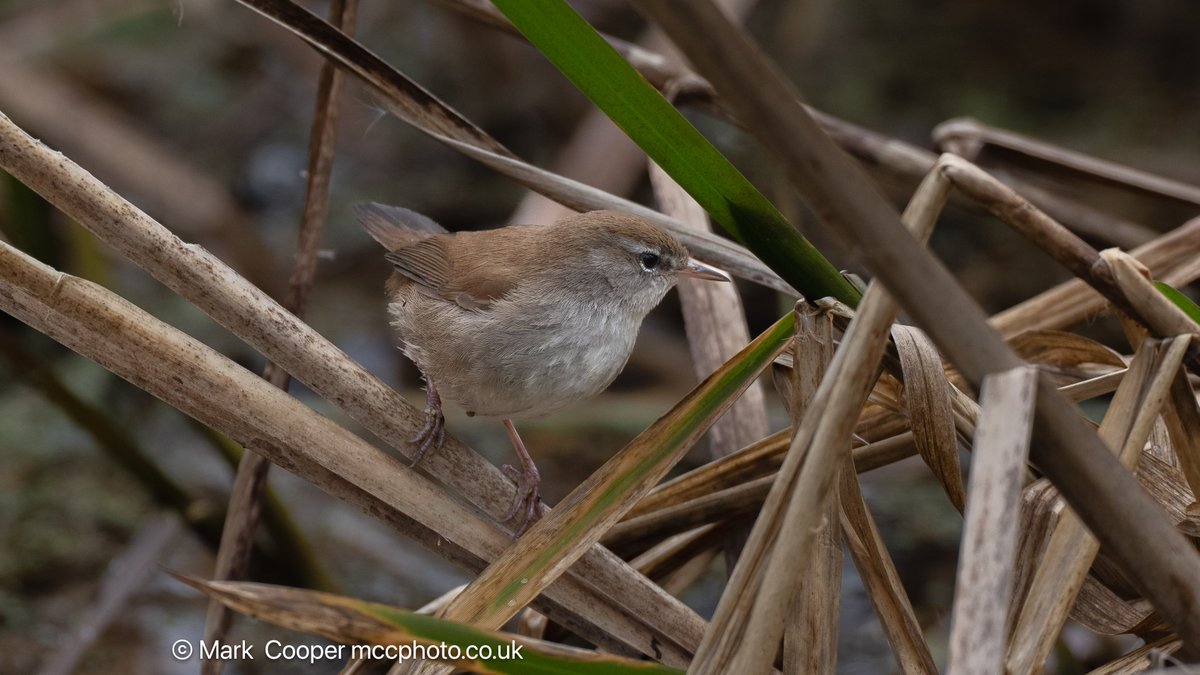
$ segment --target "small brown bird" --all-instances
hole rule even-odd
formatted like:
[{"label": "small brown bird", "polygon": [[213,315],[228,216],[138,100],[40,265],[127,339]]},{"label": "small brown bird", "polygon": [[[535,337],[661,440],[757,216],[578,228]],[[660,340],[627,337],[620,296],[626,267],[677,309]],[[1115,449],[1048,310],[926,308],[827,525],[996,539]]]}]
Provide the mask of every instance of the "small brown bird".
[{"label": "small brown bird", "polygon": [[617,377],[631,353],[640,324],[681,276],[731,282],[727,273],[691,259],[686,248],[673,237],[639,217],[611,211],[591,211],[545,225],[518,225],[483,231],[450,233],[428,218],[407,209],[363,203],[354,209],[362,226],[389,251],[385,257],[395,268],[387,284],[389,314],[404,352],[422,371],[427,384],[426,424],[412,442],[418,446],[414,464],[445,440],[441,397],[463,406],[469,414],[502,419],[523,468],[503,467],[519,488],[506,520],[519,516],[518,534],[539,515],[539,473],[511,420],[539,418],[601,392]]}]

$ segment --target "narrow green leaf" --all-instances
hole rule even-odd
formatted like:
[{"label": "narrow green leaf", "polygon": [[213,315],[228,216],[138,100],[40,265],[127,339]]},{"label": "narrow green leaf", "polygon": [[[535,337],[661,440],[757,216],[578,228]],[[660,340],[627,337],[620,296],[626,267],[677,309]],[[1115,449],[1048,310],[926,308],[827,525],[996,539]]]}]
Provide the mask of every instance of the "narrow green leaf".
[{"label": "narrow green leaf", "polygon": [[[172,575],[236,611],[293,630],[322,635],[341,643],[399,647],[417,645],[434,648],[429,656],[444,655],[439,660],[476,672],[493,674],[600,675],[682,675],[683,671],[652,662],[634,660],[502,632],[490,631],[385,605],[319,592],[258,583],[206,581],[180,575]],[[370,651],[345,647],[341,656],[348,658],[357,653],[397,658],[379,649]]]},{"label": "narrow green leaf", "polygon": [[1200,325],[1200,307],[1188,297],[1178,290],[1163,282],[1155,282],[1155,287],[1165,296],[1188,315],[1195,322]]},{"label": "narrow green leaf", "polygon": [[861,295],[698,130],[614,50],[590,25],[562,0],[493,0],[495,4],[528,39],[726,229],[801,293],[812,299],[831,296],[853,306]]}]

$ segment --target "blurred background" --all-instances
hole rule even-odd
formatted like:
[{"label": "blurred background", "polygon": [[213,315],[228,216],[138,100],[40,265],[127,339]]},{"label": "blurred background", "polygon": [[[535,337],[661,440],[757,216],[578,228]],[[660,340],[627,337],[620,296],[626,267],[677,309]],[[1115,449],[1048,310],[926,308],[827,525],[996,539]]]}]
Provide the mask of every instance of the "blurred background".
[{"label": "blurred background", "polygon": [[[276,295],[287,282],[304,195],[306,158],[319,57],[299,40],[238,4],[224,0],[0,0],[0,112],[89,170],[187,241],[199,243]],[[746,22],[816,109],[917,146],[933,150],[930,130],[945,120],[964,116],[1185,182],[1200,183],[1200,4],[1160,2],[989,3],[759,0]],[[147,395],[6,316],[0,318],[0,672],[31,673],[78,633],[122,569],[113,559],[160,545],[162,566],[207,577],[232,474],[227,445]],[[370,199],[426,212],[451,230],[499,227],[523,206],[524,190],[380,112],[353,82],[344,90],[324,252],[306,318],[321,333],[419,405],[424,400],[417,374],[393,346],[385,321],[382,286],[389,269],[376,245],[355,225],[349,206]],[[591,105],[532,48],[435,2],[362,0],[358,24],[361,41],[523,157],[570,174],[563,152]],[[611,390],[587,405],[523,427],[521,431],[542,469],[546,500],[556,502],[696,383],[673,294],[646,322],[630,365]],[[348,595],[415,608],[467,579],[435,556],[278,469],[271,486],[312,547],[316,564]],[[1,172],[0,235],[56,268],[98,282],[255,371],[262,371],[262,357]],[[867,495],[935,650],[946,637],[960,519],[923,466],[910,460],[864,476]],[[83,656],[78,672],[195,673],[169,656],[172,641],[202,635],[205,605],[198,594],[152,569]],[[1068,276],[997,221],[957,207],[942,220],[931,244],[989,313],[1004,309]],[[1197,207],[1044,172],[1002,152],[980,158],[1154,232],[1171,229],[1196,213]],[[687,114],[838,266],[867,275],[809,213],[752,141],[724,121],[691,110]],[[848,563],[842,625],[841,671],[870,674],[895,668],[871,609]],[[624,1],[573,1],[598,29],[637,41],[646,24]],[[512,460],[501,426],[449,411],[449,430],[498,463]],[[1055,662],[1058,673],[1079,672],[1128,643],[1100,640],[1069,629]],[[752,335],[770,324],[791,302],[759,287],[741,283]],[[712,612],[726,573],[718,560],[709,578],[684,597],[701,613]],[[633,198],[652,204],[643,164],[616,177]],[[314,642],[240,618],[234,636]],[[292,393],[360,434],[346,416],[293,382]],[[195,527],[156,530],[173,503]],[[278,672],[279,663],[231,662],[227,673]],[[266,564],[256,578],[294,584],[284,566]],[[786,426],[786,416],[771,391],[772,430]],[[332,672],[338,666],[291,663],[289,672]],[[683,463],[681,471],[708,458],[702,443]],[[65,411],[82,409],[95,421],[89,431]],[[1086,330],[1101,339],[1116,333],[1102,320]],[[913,185],[888,184],[900,205]],[[304,3],[324,16],[324,3]]]}]

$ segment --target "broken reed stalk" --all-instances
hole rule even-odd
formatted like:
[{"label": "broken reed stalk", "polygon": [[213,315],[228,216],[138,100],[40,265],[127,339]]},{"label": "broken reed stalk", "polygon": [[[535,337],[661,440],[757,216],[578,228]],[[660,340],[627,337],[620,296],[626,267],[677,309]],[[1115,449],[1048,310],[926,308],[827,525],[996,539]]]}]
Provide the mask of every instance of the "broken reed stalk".
[{"label": "broken reed stalk", "polygon": [[910,600],[900,580],[899,574],[863,497],[857,478],[847,462],[841,474],[841,508],[844,537],[875,610],[901,672],[908,674],[936,675],[937,670]]},{"label": "broken reed stalk", "polygon": [[[1060,516],[1054,527],[1016,623],[1007,658],[1006,669],[1015,675],[1038,672],[1048,657],[1100,547],[1095,537],[1086,530],[1072,510],[1066,509]],[[1160,354],[1160,341],[1145,340],[1137,352],[1126,376],[1119,387],[1100,427],[1099,436],[1119,457],[1122,464],[1131,470],[1135,467],[1154,422],[1167,399],[1170,385],[1181,366],[1189,342],[1188,338],[1173,338]]]},{"label": "broken reed stalk", "polygon": [[[755,525],[739,565],[735,568],[693,663],[695,673],[764,672],[772,665],[800,579],[795,571],[806,567],[812,553],[814,540],[843,461],[841,455],[848,455],[853,427],[874,384],[897,308],[887,291],[877,283],[871,283],[833,359],[793,435],[791,446]],[[923,237],[927,237],[948,195],[948,184],[934,171],[916,192],[905,214],[906,222]],[[933,664],[928,654],[896,652],[901,663]]]},{"label": "broken reed stalk", "polygon": [[[687,339],[697,380],[701,381],[736,354],[751,339],[741,298],[735,284],[712,284],[697,280],[683,279],[677,286]],[[715,459],[732,454],[742,447],[768,435],[770,430],[764,390],[760,380],[751,384],[725,415],[714,423],[707,434],[710,458]],[[708,216],[702,207],[653,161],[648,161],[648,170],[651,183],[661,211],[673,218],[700,231],[712,231]],[[725,547],[726,569],[732,569],[745,542],[745,530],[731,532]]]},{"label": "broken reed stalk", "polygon": [[[385,384],[204,249],[183,242],[67,158],[39,143],[0,113],[0,166],[220,323],[389,444],[408,453],[408,439],[423,425],[424,416]],[[703,626],[698,616],[605,549],[594,547],[571,570],[572,577],[594,587],[590,611],[613,612],[611,604],[629,612],[616,623],[628,622],[625,637],[642,653],[654,654],[645,627],[634,630],[631,625],[656,618],[671,635],[660,634],[657,640],[670,642],[665,653],[683,654],[698,642]],[[448,434],[445,445],[423,461],[420,467],[495,519],[504,514],[511,503],[514,487],[498,468]],[[362,500],[332,475],[311,482],[340,487],[334,494]],[[419,527],[415,538],[440,552],[437,535],[423,536]],[[237,440],[256,437],[250,434],[237,435],[221,430]],[[372,512],[380,512],[376,505],[363,507]],[[449,559],[457,555],[449,549],[445,554]]]},{"label": "broken reed stalk", "polygon": [[1144,325],[1157,337],[1172,337],[1197,330],[1196,324],[1185,316],[1161,293],[1147,294],[1134,298],[1126,296],[1114,278],[1115,271],[1109,269],[1098,251],[1034,206],[1010,188],[969,162],[953,155],[946,155],[944,162],[944,172],[957,188],[992,212],[999,219],[1009,225],[1102,295],[1117,308]]},{"label": "broken reed stalk", "polygon": [[[1021,361],[988,326],[982,312],[941,263],[904,232],[893,209],[879,196],[868,177],[826,137],[802,106],[795,89],[743,31],[729,21],[709,0],[634,0],[637,7],[656,21],[724,98],[766,150],[774,155],[823,221],[843,235],[950,360],[971,383],[977,386],[985,375],[1018,367]],[[1134,581],[1136,588],[1160,610],[1188,645],[1200,650],[1200,554],[1173,527],[1159,506],[1120,465],[1070,403],[1042,377],[1037,397],[1037,420],[1032,457]]]},{"label": "broken reed stalk", "polygon": [[[757,511],[765,498],[789,444],[786,428],[725,458],[704,464],[660,486],[640,502],[621,523],[611,529],[602,540],[606,546],[620,548],[638,541],[645,541],[683,531],[691,527],[740,513]],[[891,437],[855,448],[852,453],[856,473],[863,473],[916,455],[912,431],[907,431]],[[1128,372],[1123,369],[1059,387],[1063,395],[1076,402],[1112,393]],[[1195,425],[1189,424],[1186,429],[1200,429],[1200,411],[1196,411]],[[1179,401],[1186,406],[1186,394],[1181,390]],[[1190,435],[1177,431],[1176,435],[1190,440]]]},{"label": "broken reed stalk", "polygon": [[984,377],[980,395],[981,411],[972,454],[966,511],[952,613],[947,675],[1002,675],[1008,611],[1010,601],[1016,552],[1018,519],[1012,516],[1020,510],[1021,491],[1033,426],[1037,370],[1030,366],[1022,367]]},{"label": "broken reed stalk", "polygon": [[[1117,249],[1106,249],[1098,254],[1105,268],[1112,276],[1120,292],[1141,309],[1140,314],[1131,317],[1146,327],[1152,335],[1165,338],[1194,334],[1198,331],[1197,324],[1182,309],[1166,298],[1151,282],[1149,273],[1144,266],[1131,256]],[[1196,345],[1190,345],[1188,357],[1190,363],[1196,353]]]},{"label": "broken reed stalk", "polygon": [[[342,73],[329,62],[323,62],[319,74],[314,116],[311,127],[305,204],[302,214],[293,268],[283,306],[299,318],[304,316],[307,300],[316,275],[318,249],[328,212],[330,178],[333,164]],[[212,579],[219,581],[244,579],[249,566],[270,464],[267,458],[247,450],[237,468]],[[205,630],[205,641],[210,644],[224,642],[232,620],[232,610],[213,598],[209,604]],[[358,0],[332,0],[329,10],[330,21],[349,34],[354,33],[358,4]],[[269,361],[262,374],[262,378],[284,391],[289,388],[290,374],[273,361]],[[205,659],[201,668],[204,675],[217,675],[221,670],[220,659]]]},{"label": "broken reed stalk", "polygon": [[[815,541],[811,561],[806,570],[804,583],[797,594],[794,605],[786,616],[783,634],[783,664],[785,672],[810,673],[832,673],[836,671],[843,556],[839,499],[836,486],[826,504],[820,532]],[[796,336],[793,341],[793,365],[790,372],[790,398],[789,413],[792,430],[799,430],[804,413],[816,397],[822,379],[834,356],[835,344],[832,318],[829,314],[803,302],[796,304],[797,322]]]},{"label": "broken reed stalk", "polygon": [[[384,453],[204,345],[95,284],[58,272],[5,244],[0,244],[0,308],[173,406],[233,438],[319,488],[372,514],[459,567],[476,572],[512,544],[509,534],[396,459]],[[589,640],[618,651],[636,650],[675,665],[687,664],[704,621],[622,562],[618,567],[579,564],[546,590],[539,608]]]},{"label": "broken reed stalk", "polygon": [[1107,183],[1195,205],[1200,205],[1200,188],[1195,186],[1056,146],[1010,131],[990,126],[970,118],[959,118],[940,123],[931,133],[937,144],[952,142],[964,143],[973,149],[971,154],[976,154],[985,144],[1005,148],[1059,167],[1063,167]]},{"label": "broken reed stalk", "polygon": [[[988,322],[1007,339],[1023,331],[1041,329],[1062,329],[1102,312],[1109,305],[1106,299],[1080,279],[1072,279],[1039,294],[991,317]],[[1200,217],[1192,219],[1133,250],[1130,254],[1151,270],[1156,278],[1175,286],[1185,285],[1200,276],[1200,259],[1195,255],[1200,248]]]}]

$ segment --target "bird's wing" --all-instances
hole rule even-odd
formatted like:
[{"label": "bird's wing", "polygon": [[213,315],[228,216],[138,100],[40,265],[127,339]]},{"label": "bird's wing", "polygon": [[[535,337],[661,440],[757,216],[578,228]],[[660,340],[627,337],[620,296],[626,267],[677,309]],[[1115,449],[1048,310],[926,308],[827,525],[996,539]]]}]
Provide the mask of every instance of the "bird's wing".
[{"label": "bird's wing", "polygon": [[456,238],[487,236],[485,232],[475,233],[466,232],[432,236],[411,245],[389,252],[385,257],[399,273],[432,294],[470,310],[485,309],[514,288],[519,280],[517,275],[507,274],[486,260],[464,256],[456,243]]},{"label": "bird's wing", "polygon": [[410,245],[436,234],[445,234],[447,230],[428,217],[408,209],[369,202],[357,204],[352,208],[360,224],[372,237],[390,252]]}]

